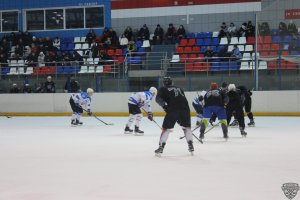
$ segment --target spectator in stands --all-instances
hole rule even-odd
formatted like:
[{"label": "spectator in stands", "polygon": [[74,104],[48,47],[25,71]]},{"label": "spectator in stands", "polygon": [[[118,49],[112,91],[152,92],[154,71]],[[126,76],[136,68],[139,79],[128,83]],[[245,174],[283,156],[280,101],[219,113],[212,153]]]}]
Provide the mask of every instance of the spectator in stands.
[{"label": "spectator in stands", "polygon": [[15,47],[14,53],[12,53],[12,57],[18,60],[19,59],[21,59],[23,55],[23,50],[18,43]]},{"label": "spectator in stands", "polygon": [[46,37],[43,43],[43,45],[46,51],[55,51],[56,49],[53,45],[53,43],[50,37]]},{"label": "spectator in stands", "polygon": [[29,67],[36,67],[38,62],[38,58],[36,54],[34,53],[36,52],[31,52],[26,58],[26,63],[27,63]]},{"label": "spectator in stands", "polygon": [[62,67],[63,66],[70,66],[71,65],[70,62],[72,61],[72,57],[69,52],[63,52],[60,59]]},{"label": "spectator in stands", "polygon": [[76,93],[80,92],[80,86],[78,82],[79,81],[76,81],[74,76],[72,75],[69,77],[68,78],[65,85],[65,92],[72,93]]},{"label": "spectator in stands", "polygon": [[102,37],[101,42],[104,43],[107,41],[108,37],[110,41],[111,36],[111,32],[110,31],[106,26],[103,31],[102,35],[101,39]]},{"label": "spectator in stands", "polygon": [[44,93],[45,88],[43,83],[39,83],[38,87],[36,89],[36,93]]},{"label": "spectator in stands", "polygon": [[39,66],[43,66],[45,59],[45,54],[42,52],[40,52],[38,58],[38,62]]},{"label": "spectator in stands", "polygon": [[36,54],[37,56],[39,54],[39,50],[38,46],[35,45],[35,43],[32,43],[31,46],[31,52]]},{"label": "spectator in stands", "polygon": [[247,28],[247,24],[245,21],[240,28],[238,32],[238,36],[241,37],[246,37]]},{"label": "spectator in stands", "polygon": [[267,36],[271,34],[270,27],[269,29],[269,24],[267,22],[263,22],[260,26],[259,24],[259,35],[263,36]]},{"label": "spectator in stands", "polygon": [[25,46],[24,51],[24,56],[25,58],[28,57],[29,54],[31,54],[31,47],[29,46]]},{"label": "spectator in stands", "polygon": [[131,27],[129,26],[127,26],[126,30],[125,28],[123,35],[124,33],[124,35],[127,39],[129,41],[133,40],[132,35],[133,37],[133,32]]},{"label": "spectator in stands", "polygon": [[175,44],[176,39],[177,35],[177,33],[176,28],[172,25],[174,24],[170,23],[166,33],[166,43],[169,44]]},{"label": "spectator in stands", "polygon": [[220,48],[220,49],[218,53],[218,58],[219,56],[221,61],[225,61],[225,62],[227,61],[228,63],[229,59],[227,58],[231,56],[231,51],[229,54],[228,50],[228,46],[226,45],[225,44],[224,48]]},{"label": "spectator in stands", "polygon": [[237,33],[237,29],[234,23],[232,22],[231,22],[228,28],[228,35],[231,39],[231,37],[235,37]]},{"label": "spectator in stands", "polygon": [[95,41],[92,43],[91,50],[91,54],[92,58],[94,58],[98,57],[99,49],[98,45]]},{"label": "spectator in stands", "polygon": [[44,84],[44,92],[47,93],[55,93],[56,91],[55,87],[55,83],[52,81],[52,77],[50,75],[49,77],[48,75],[47,80]]},{"label": "spectator in stands", "polygon": [[32,44],[35,44],[33,45],[38,46],[39,44],[39,43],[38,39],[34,36],[32,38]]},{"label": "spectator in stands", "polygon": [[13,83],[11,90],[10,88],[10,93],[19,93],[20,91],[20,90],[17,85],[16,83]]},{"label": "spectator in stands", "polygon": [[127,53],[136,52],[137,50],[137,48],[134,41],[130,41],[127,48]]},{"label": "spectator in stands", "polygon": [[280,37],[281,35],[281,39],[282,38],[288,34],[288,32],[286,24],[284,22],[280,22],[278,27],[279,35]]},{"label": "spectator in stands", "polygon": [[55,55],[56,53],[52,51],[47,51],[45,56],[44,61],[46,66],[55,66],[56,64],[57,59]]},{"label": "spectator in stands", "polygon": [[161,27],[160,24],[157,24],[157,26],[154,32],[153,40],[153,44],[155,45],[158,44],[162,44],[164,36],[164,31]]},{"label": "spectator in stands", "polygon": [[74,66],[72,65],[78,66],[83,65],[83,59],[81,55],[76,51],[74,51],[72,56],[73,58],[72,59],[75,63],[71,65]]},{"label": "spectator in stands", "polygon": [[3,67],[7,67],[8,65],[7,58],[4,53],[0,53],[0,68]]},{"label": "spectator in stands", "polygon": [[56,50],[60,50],[60,39],[61,38],[57,37],[53,40],[53,47],[57,48],[56,49]]},{"label": "spectator in stands", "polygon": [[291,19],[290,21],[287,28],[288,29],[288,33],[295,39],[297,39],[298,33],[298,32],[297,28],[295,24]]},{"label": "spectator in stands", "polygon": [[129,40],[128,42],[127,36],[126,38],[124,34],[121,34],[119,40],[120,47],[123,48],[127,47]]},{"label": "spectator in stands", "polygon": [[10,47],[9,43],[8,43],[6,38],[3,38],[0,43],[0,47],[2,47],[2,52],[0,49],[1,52],[0,53],[4,53],[4,54],[8,55],[8,54]]},{"label": "spectator in stands", "polygon": [[99,53],[99,60],[98,64],[100,65],[104,65],[113,64],[113,58],[106,53],[107,52],[101,51]]},{"label": "spectator in stands", "polygon": [[246,35],[246,37],[253,36],[255,36],[255,25],[254,27],[251,21],[248,21]]},{"label": "spectator in stands", "polygon": [[214,56],[214,52],[213,51],[210,47],[211,46],[208,46],[204,53],[204,58],[205,56],[206,61],[208,61]]},{"label": "spectator in stands", "polygon": [[94,29],[90,29],[87,35],[86,34],[86,39],[85,40],[89,45],[90,46],[96,39],[96,35],[93,30]]},{"label": "spectator in stands", "polygon": [[220,38],[224,37],[228,37],[228,30],[227,26],[225,22],[224,21],[221,25],[218,37]]},{"label": "spectator in stands", "polygon": [[150,36],[150,33],[148,28],[146,24],[142,25],[144,26],[139,30],[137,37],[138,40],[144,40],[142,41],[146,40],[149,40]]},{"label": "spectator in stands", "polygon": [[300,51],[300,46],[297,46],[297,41],[295,40],[293,41],[289,44],[288,50],[290,51],[290,53],[293,51]]},{"label": "spectator in stands", "polygon": [[21,39],[22,39],[25,46],[31,45],[32,41],[32,37],[30,33],[27,31],[23,32],[21,34]]},{"label": "spectator in stands", "polygon": [[242,55],[237,45],[235,44],[233,49],[231,53],[231,57],[234,58],[230,60],[235,61],[236,61],[240,69]]},{"label": "spectator in stands", "polygon": [[118,44],[118,38],[115,30],[111,27],[109,28],[110,34],[110,38],[112,46],[117,46]]},{"label": "spectator in stands", "polygon": [[183,25],[180,25],[177,31],[177,43],[179,43],[181,39],[186,38],[186,31]]},{"label": "spectator in stands", "polygon": [[32,93],[32,90],[29,84],[27,83],[26,83],[23,88],[23,93]]}]

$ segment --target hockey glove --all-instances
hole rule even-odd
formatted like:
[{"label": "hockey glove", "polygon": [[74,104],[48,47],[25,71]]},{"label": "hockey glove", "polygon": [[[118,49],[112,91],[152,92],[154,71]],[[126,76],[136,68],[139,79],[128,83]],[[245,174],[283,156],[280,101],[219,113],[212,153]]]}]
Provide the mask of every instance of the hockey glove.
[{"label": "hockey glove", "polygon": [[167,105],[166,105],[162,107],[165,112],[167,112]]},{"label": "hockey glove", "polygon": [[93,113],[89,110],[91,109],[88,109],[87,112],[88,115],[91,116],[92,116]]},{"label": "hockey glove", "polygon": [[152,112],[148,112],[148,118],[151,122],[153,119],[153,113]]}]

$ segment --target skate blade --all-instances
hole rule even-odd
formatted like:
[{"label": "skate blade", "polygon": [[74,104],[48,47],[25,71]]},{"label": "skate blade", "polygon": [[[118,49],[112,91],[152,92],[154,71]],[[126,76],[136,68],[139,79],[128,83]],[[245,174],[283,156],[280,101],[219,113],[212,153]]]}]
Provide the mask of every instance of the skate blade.
[{"label": "skate blade", "polygon": [[190,152],[191,156],[194,156],[194,152]]},{"label": "skate blade", "polygon": [[72,124],[71,127],[77,127],[79,125],[76,125]]},{"label": "skate blade", "polygon": [[125,130],[124,134],[132,134],[132,132],[126,131]]},{"label": "skate blade", "polygon": [[155,156],[160,158],[161,157],[161,153],[155,153]]},{"label": "skate blade", "polygon": [[138,136],[144,136],[144,134],[138,134],[136,133],[133,135]]}]

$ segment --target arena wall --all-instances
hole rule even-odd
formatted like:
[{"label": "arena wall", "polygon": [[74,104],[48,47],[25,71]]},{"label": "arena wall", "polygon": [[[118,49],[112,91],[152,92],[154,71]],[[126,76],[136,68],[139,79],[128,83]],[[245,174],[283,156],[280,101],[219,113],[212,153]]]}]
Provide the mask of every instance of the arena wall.
[{"label": "arena wall", "polygon": [[[55,94],[0,94],[0,115],[25,116],[61,116],[70,115],[71,110],[69,104],[70,94],[60,93]],[[260,115],[267,116],[300,116],[300,91],[259,91],[253,92],[253,96],[252,110],[256,116]],[[126,116],[128,113],[127,100],[131,93],[95,93],[92,99],[92,105],[91,107],[93,112],[98,115],[109,116]],[[193,99],[197,96],[196,92],[185,92],[191,107],[191,111],[193,111],[191,104]],[[156,115],[163,115],[164,113],[162,109],[153,101],[153,110]]]}]

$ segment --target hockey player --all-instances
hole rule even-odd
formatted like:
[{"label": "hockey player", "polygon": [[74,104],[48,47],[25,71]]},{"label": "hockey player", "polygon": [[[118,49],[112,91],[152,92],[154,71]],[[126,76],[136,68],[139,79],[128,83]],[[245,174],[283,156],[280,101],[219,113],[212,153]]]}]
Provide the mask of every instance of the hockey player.
[{"label": "hockey player", "polygon": [[83,107],[87,112],[90,117],[92,114],[92,113],[90,109],[91,101],[91,96],[92,96],[94,92],[92,88],[88,88],[86,92],[76,93],[72,94],[70,99],[69,101],[73,112],[71,120],[71,125],[74,126],[81,125],[84,123],[80,122],[80,117],[82,116],[83,112]]},{"label": "hockey player", "polygon": [[156,102],[165,110],[166,114],[163,123],[162,127],[162,131],[159,142],[159,146],[157,150],[155,150],[155,154],[159,157],[163,152],[165,146],[169,135],[171,131],[174,127],[177,122],[182,128],[186,138],[188,145],[188,150],[193,154],[194,149],[193,145],[193,141],[191,129],[191,121],[190,110],[188,102],[182,89],[172,85],[172,79],[169,77],[163,77],[163,84],[164,86],[160,88],[156,97]]},{"label": "hockey player", "polygon": [[254,128],[255,124],[253,114],[251,111],[252,101],[252,97],[251,99],[252,94],[253,93],[244,86],[239,86],[237,87],[240,91],[241,89],[241,94],[244,95],[244,104],[243,104],[245,112],[246,112],[248,117],[250,121],[248,124],[248,126],[253,126]]},{"label": "hockey player", "polygon": [[200,126],[201,121],[203,118],[203,111],[204,103],[203,99],[204,101],[204,96],[206,93],[206,91],[201,91],[200,95],[196,98],[194,100],[192,103],[192,104],[194,108],[197,113],[197,119],[196,126]]},{"label": "hockey player", "polygon": [[151,109],[151,102],[153,98],[157,93],[157,89],[154,87],[150,87],[149,91],[139,92],[133,93],[129,99],[128,100],[128,106],[130,115],[124,131],[125,134],[129,134],[133,132],[132,128],[131,130],[130,128],[134,121],[135,121],[135,127],[134,132],[136,136],[141,136],[145,133],[139,129],[140,123],[141,120],[143,116],[141,110],[142,106],[148,115],[148,118],[151,122],[153,119],[153,115]]},{"label": "hockey player", "polygon": [[235,84],[229,84],[228,89],[227,95],[229,99],[229,101],[227,105],[226,104],[227,123],[229,124],[230,121],[232,116],[233,116],[233,113],[235,113],[234,116],[235,116],[237,121],[238,121],[240,131],[242,136],[246,137],[247,133],[245,131],[245,123],[244,119],[243,106],[242,101],[240,93],[239,95],[240,89],[238,92],[236,89]]},{"label": "hockey player", "polygon": [[203,139],[204,137],[205,130],[208,124],[208,120],[211,116],[214,112],[217,116],[219,121],[220,121],[223,133],[224,138],[226,139],[228,138],[228,134],[227,121],[226,112],[224,107],[228,102],[228,98],[224,92],[218,89],[217,83],[212,82],[210,86],[210,90],[208,91],[204,97],[204,101],[205,105],[204,107],[203,114],[204,117],[201,122],[200,133],[200,138]]},{"label": "hockey player", "polygon": [[[228,90],[227,87],[228,87],[228,83],[227,82],[223,82],[221,87],[218,89],[226,94]],[[214,113],[213,113],[209,121],[209,122],[213,127],[215,120],[216,122],[217,115]]]},{"label": "hockey player", "polygon": [[[252,101],[251,95],[252,97],[252,92],[249,90],[244,86],[239,86],[235,88],[241,92],[239,92],[241,96],[242,101],[244,109],[250,121],[247,126],[254,127],[255,125],[253,114],[251,111]],[[238,126],[239,124],[235,116],[235,120],[229,125],[232,126]]]}]

